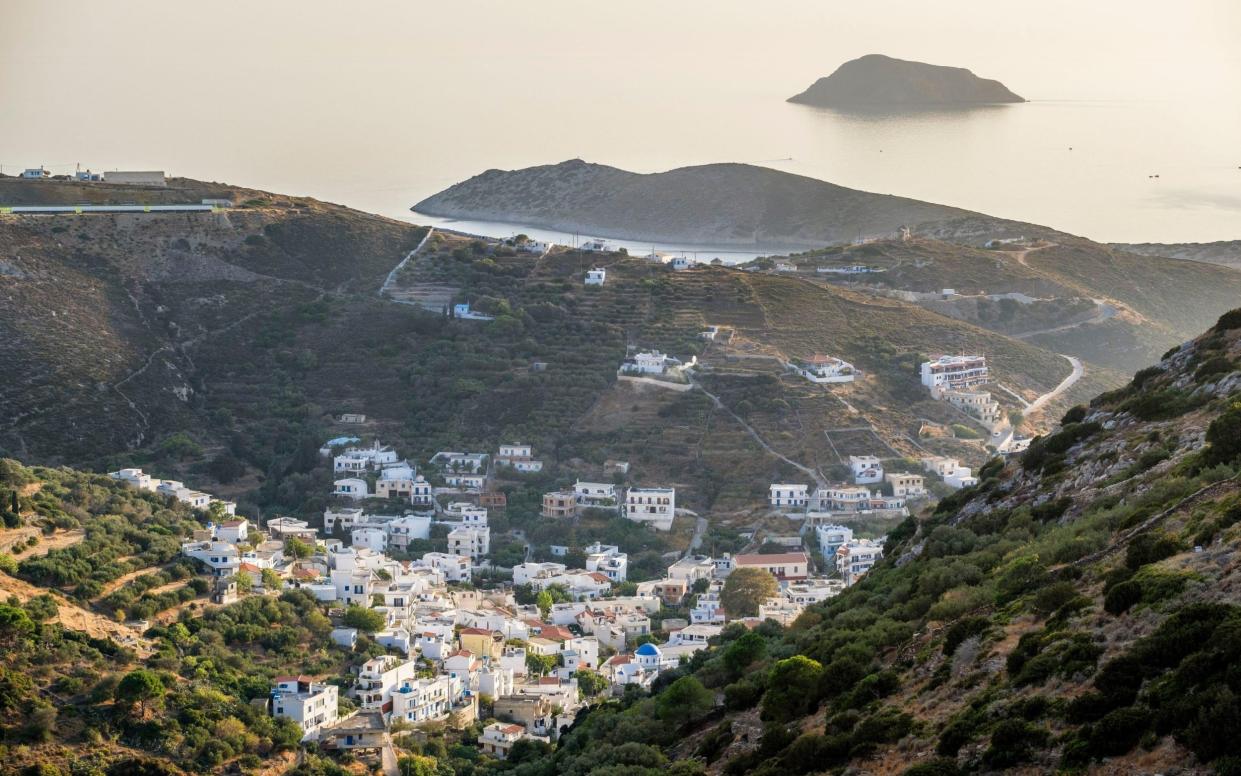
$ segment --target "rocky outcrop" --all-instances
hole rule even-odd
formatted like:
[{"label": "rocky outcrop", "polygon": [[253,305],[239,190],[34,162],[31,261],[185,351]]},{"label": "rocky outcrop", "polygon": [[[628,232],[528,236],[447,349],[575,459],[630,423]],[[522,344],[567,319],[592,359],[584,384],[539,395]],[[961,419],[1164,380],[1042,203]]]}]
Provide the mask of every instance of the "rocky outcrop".
[{"label": "rocky outcrop", "polygon": [[802,93],[789,98],[790,102],[826,107],[847,106],[888,106],[892,107],[951,106],[978,104],[1025,102],[1024,98],[1012,92],[999,81],[981,78],[964,68],[933,65],[872,54],[844,63],[828,77],[821,78]]}]

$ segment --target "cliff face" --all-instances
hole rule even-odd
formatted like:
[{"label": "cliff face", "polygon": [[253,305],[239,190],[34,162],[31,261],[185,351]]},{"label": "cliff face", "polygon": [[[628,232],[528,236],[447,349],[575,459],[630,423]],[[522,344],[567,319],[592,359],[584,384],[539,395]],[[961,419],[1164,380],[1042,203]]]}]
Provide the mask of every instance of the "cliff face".
[{"label": "cliff face", "polygon": [[789,98],[790,102],[826,107],[839,106],[915,106],[958,105],[1025,102],[1024,98],[1012,92],[999,81],[981,78],[964,68],[941,66],[897,59],[881,55],[868,55],[842,64],[831,76],[821,78],[802,93]]},{"label": "cliff face", "polygon": [[798,250],[860,237],[890,235],[903,225],[936,224],[977,215],[959,209],[903,198],[849,189],[815,179],[744,164],[715,164],[681,168],[657,174],[638,174],[603,165],[575,160],[512,171],[490,170],[419,202],[412,210],[429,215],[505,222],[603,237],[777,250]]}]

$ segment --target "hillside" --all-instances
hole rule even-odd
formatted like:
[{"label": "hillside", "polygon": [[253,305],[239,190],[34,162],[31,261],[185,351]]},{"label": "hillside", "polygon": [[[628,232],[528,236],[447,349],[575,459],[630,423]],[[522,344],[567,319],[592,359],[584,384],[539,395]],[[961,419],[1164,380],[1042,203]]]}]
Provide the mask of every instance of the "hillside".
[{"label": "hillside", "polygon": [[[1047,234],[982,249],[929,238],[878,241],[858,246],[840,246],[794,255],[791,263],[823,281],[912,301],[927,309],[1115,369],[1133,371],[1157,359],[1168,348],[1194,336],[1241,299],[1241,272],[1199,262],[1144,256],[1067,235]],[[842,274],[841,269],[861,266],[874,271]],[[955,294],[945,298],[943,289],[951,289]]]},{"label": "hillside", "polygon": [[1057,433],[1038,439],[1021,460],[992,462],[983,468],[981,484],[942,501],[932,514],[908,520],[888,537],[884,561],[842,595],[810,608],[787,631],[770,622],[750,630],[734,624],[686,666],[658,677],[652,698],[633,697],[598,708],[566,737],[554,754],[513,770],[523,776],[579,771],[601,761],[646,764],[695,759],[711,774],[796,774],[826,772],[926,775],[984,772],[1234,773],[1241,751],[1237,722],[1241,567],[1236,562],[1241,513],[1241,309],[1225,315],[1213,329],[1136,375],[1131,384],[1069,411]]},{"label": "hillside", "polygon": [[[397,445],[416,460],[442,449],[491,449],[502,440],[525,439],[555,463],[521,489],[533,496],[578,477],[596,477],[605,458],[628,457],[635,481],[659,480],[685,488],[684,506],[724,513],[752,509],[770,482],[800,474],[780,456],[827,476],[849,454],[874,452],[898,461],[931,450],[978,464],[986,457],[985,440],[918,436],[926,421],[945,430],[973,422],[926,395],[917,380],[917,361],[926,354],[967,349],[988,353],[1000,383],[1029,403],[1070,375],[1070,365],[1056,353],[897,299],[788,277],[713,266],[683,272],[620,254],[588,254],[562,249],[540,258],[498,243],[437,231],[391,281],[383,297],[375,292],[427,231],[320,202],[182,181],[183,198],[230,191],[238,207],[216,214],[23,216],[0,219],[4,267],[0,314],[12,336],[0,346],[7,371],[24,376],[0,389],[12,413],[0,428],[0,450],[33,462],[77,464],[100,470],[139,464],[240,501],[244,510],[277,509],[314,518],[322,509],[315,452],[325,438],[359,431]],[[629,345],[702,358],[701,386],[722,401],[718,408],[702,391],[683,395],[616,382],[615,371]],[[839,355],[866,371],[858,383],[829,391],[786,373],[781,362],[822,352]],[[1027,419],[1036,432],[1065,405],[1119,384],[1117,373],[1094,365],[1048,412]],[[451,320],[442,311],[452,301],[467,301],[499,318],[492,322]],[[28,196],[46,186],[48,197],[77,198],[58,183],[9,182]],[[698,334],[710,324],[733,327],[734,342],[706,344]],[[595,264],[609,268],[609,282],[600,289],[582,286],[585,270]],[[361,429],[335,422],[345,411],[368,416]],[[824,433],[862,425],[879,436]],[[996,387],[1008,410],[1021,409],[1020,401]]]},{"label": "hillside", "polygon": [[419,202],[411,210],[428,215],[505,222],[594,236],[776,251],[805,249],[870,236],[895,234],[901,226],[918,227],[934,223],[951,232],[966,231],[955,222],[969,218],[983,219],[993,232],[1006,222],[954,208],[847,188],[810,178],[746,164],[715,164],[682,168],[654,174],[638,174],[603,165],[574,160],[513,171],[489,170]]},{"label": "hillside", "polygon": [[822,107],[853,106],[918,107],[1025,102],[997,80],[979,78],[966,68],[933,65],[872,54],[842,64],[829,76],[819,79],[802,93],[790,97],[788,101]]},{"label": "hillside", "polygon": [[1112,247],[1129,252],[1151,256],[1169,257],[1224,265],[1241,270],[1241,240],[1231,240],[1206,243],[1176,243],[1172,244],[1150,243],[1114,243]]}]

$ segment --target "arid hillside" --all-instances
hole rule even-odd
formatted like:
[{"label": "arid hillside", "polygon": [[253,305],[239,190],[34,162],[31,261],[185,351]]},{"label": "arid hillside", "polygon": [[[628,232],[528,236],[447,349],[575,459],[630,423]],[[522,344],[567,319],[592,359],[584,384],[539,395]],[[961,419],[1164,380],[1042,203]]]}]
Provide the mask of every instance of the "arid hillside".
[{"label": "arid hillside", "polygon": [[996,232],[1005,222],[954,208],[899,197],[854,190],[811,178],[744,164],[715,164],[682,168],[654,174],[639,174],[575,159],[560,163],[511,171],[489,170],[417,203],[412,210],[429,215],[509,222],[594,236],[750,248],[774,251],[805,249],[862,237],[893,235],[901,226],[928,228],[934,224],[951,233],[973,230],[968,218],[982,219]]}]

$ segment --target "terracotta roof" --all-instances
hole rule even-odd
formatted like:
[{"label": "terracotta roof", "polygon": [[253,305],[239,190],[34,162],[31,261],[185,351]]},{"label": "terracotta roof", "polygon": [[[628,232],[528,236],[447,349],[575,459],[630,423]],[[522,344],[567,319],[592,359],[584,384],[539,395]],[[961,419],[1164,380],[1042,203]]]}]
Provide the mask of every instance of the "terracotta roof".
[{"label": "terracotta roof", "polygon": [[605,665],[618,665],[629,664],[632,660],[631,656],[626,654],[621,655],[616,655],[608,659],[605,663]]},{"label": "terracotta roof", "polygon": [[599,572],[590,572],[586,575],[589,576],[597,582],[603,583],[610,582],[610,578],[603,574]]},{"label": "terracotta roof", "polygon": [[239,571],[244,571],[248,572],[261,573],[261,568],[256,565],[249,563],[244,562],[239,565]]},{"label": "terracotta roof", "polygon": [[298,568],[293,572],[296,577],[304,579],[316,579],[320,577],[321,573],[312,569]]},{"label": "terracotta roof", "polygon": [[546,626],[541,629],[540,635],[545,638],[557,641],[562,641],[574,638],[572,632],[565,628],[558,626]]},{"label": "terracotta roof", "polygon": [[524,732],[524,728],[520,725],[514,724],[510,724],[500,728],[501,732],[510,734]]},{"label": "terracotta roof", "polygon": [[460,632],[461,635],[480,635],[491,636],[493,632],[489,630],[470,627],[472,628],[463,628]]},{"label": "terracotta roof", "polygon": [[559,685],[560,681],[558,677],[552,676],[545,676],[539,678],[539,685]]},{"label": "terracotta roof", "polygon": [[312,677],[301,675],[294,676],[290,675],[285,676],[278,676],[274,678],[275,683],[298,682],[300,683],[305,682],[307,683],[315,681]]},{"label": "terracotta roof", "polygon": [[808,556],[800,551],[792,553],[760,554],[745,554],[735,556],[734,561],[735,565],[759,565],[763,566],[790,563],[808,563]]}]

